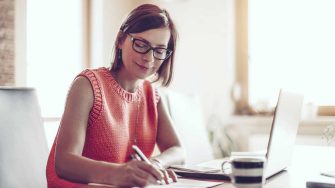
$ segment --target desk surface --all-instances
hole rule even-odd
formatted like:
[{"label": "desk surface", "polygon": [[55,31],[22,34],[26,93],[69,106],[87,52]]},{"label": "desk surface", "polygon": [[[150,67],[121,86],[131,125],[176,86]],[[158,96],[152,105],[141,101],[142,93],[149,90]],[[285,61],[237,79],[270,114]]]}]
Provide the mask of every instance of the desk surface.
[{"label": "desk surface", "polygon": [[[313,180],[321,180],[329,182],[335,183],[335,178],[320,176],[320,172],[329,171],[335,171],[335,147],[308,146],[296,146],[293,154],[292,163],[290,167],[285,171],[267,180],[264,188],[283,188],[281,187],[290,188],[302,188],[306,187],[306,181]],[[229,183],[225,183],[222,187],[229,188],[235,187]]]},{"label": "desk surface", "polygon": [[[321,172],[330,171],[335,171],[335,147],[309,146],[296,146],[293,154],[292,163],[290,167],[285,171],[267,180],[263,188],[306,188],[306,181],[312,180],[321,179],[325,181],[330,182],[335,184],[335,178],[331,178],[323,176],[319,176]],[[232,184],[228,182],[223,184],[216,187],[218,188],[235,188]],[[99,186],[84,186],[90,188],[102,188]]]}]

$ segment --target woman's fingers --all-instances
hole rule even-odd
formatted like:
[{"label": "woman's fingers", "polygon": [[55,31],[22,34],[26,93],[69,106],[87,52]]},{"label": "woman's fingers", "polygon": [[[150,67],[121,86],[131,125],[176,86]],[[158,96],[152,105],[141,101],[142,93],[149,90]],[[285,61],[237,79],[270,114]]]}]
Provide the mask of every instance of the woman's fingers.
[{"label": "woman's fingers", "polygon": [[162,171],[164,175],[164,180],[166,184],[172,183],[170,182],[171,180],[170,181],[171,177],[170,179],[168,172],[166,171],[168,170],[162,170]]},{"label": "woman's fingers", "polygon": [[144,162],[143,161],[133,160],[128,164],[131,169],[132,174],[131,177],[131,184],[133,184],[136,186],[145,186],[151,184],[169,184],[173,182],[177,182],[178,180],[177,176],[174,172],[173,170],[169,169],[166,170],[162,169],[160,170],[156,168],[152,165]]},{"label": "woman's fingers", "polygon": [[164,180],[166,184],[169,184],[173,182],[177,182],[178,180],[177,176],[174,172],[173,170],[169,169],[165,170],[162,170],[162,171],[164,174]]},{"label": "woman's fingers", "polygon": [[131,164],[129,165],[133,166],[134,170],[133,172],[135,176],[136,176],[146,181],[147,183],[152,184],[161,184],[164,180],[164,175],[159,171],[161,170],[156,169],[153,165],[145,163],[146,162],[140,161],[135,160],[130,162]]},{"label": "woman's fingers", "polygon": [[172,178],[173,182],[177,182],[178,180],[178,178],[174,171],[170,169],[168,169],[166,170],[169,175],[170,178]]},{"label": "woman's fingers", "polygon": [[164,174],[159,170],[152,165],[141,161],[141,163],[137,166],[140,168],[148,173],[149,173],[158,180],[163,180],[164,176]]}]

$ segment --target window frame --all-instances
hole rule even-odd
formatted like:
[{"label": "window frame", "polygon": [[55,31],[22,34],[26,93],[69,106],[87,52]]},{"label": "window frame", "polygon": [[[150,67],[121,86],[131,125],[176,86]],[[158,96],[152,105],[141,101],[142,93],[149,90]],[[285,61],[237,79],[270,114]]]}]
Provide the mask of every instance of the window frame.
[{"label": "window frame", "polygon": [[[248,55],[249,57],[248,50],[248,0],[239,0],[235,2],[235,38],[236,52],[235,56],[236,62],[235,67],[236,67],[235,71],[235,75],[236,85],[238,85],[240,90],[240,99],[235,102],[235,115],[246,115],[244,114],[252,115],[256,115],[254,114],[261,115],[254,112],[253,107],[249,103],[249,88],[248,90],[249,82],[248,78],[249,74],[248,69],[249,69],[248,62]],[[318,106],[318,116],[335,116],[335,106]],[[264,114],[272,114],[270,112]]]}]

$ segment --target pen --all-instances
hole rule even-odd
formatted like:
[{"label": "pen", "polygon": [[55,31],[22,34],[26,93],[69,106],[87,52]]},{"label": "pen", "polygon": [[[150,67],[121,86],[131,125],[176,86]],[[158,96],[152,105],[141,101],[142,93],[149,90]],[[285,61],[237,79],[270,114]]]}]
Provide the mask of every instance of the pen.
[{"label": "pen", "polygon": [[[136,155],[140,157],[140,159],[148,164],[152,164],[149,160],[143,153],[136,145],[132,145],[132,148],[136,154]],[[167,178],[168,183],[172,183],[173,182],[172,178],[168,177]],[[164,170],[163,168],[162,170],[166,172],[165,168]]]},{"label": "pen", "polygon": [[[132,145],[132,148],[138,157],[140,157],[140,159],[148,164],[152,164],[149,160],[143,153],[136,145]],[[157,183],[163,185],[161,184],[165,184],[161,181],[157,180]],[[172,179],[168,177],[168,182],[171,183],[172,181]]]},{"label": "pen", "polygon": [[136,145],[132,145],[132,148],[137,155],[141,158],[141,160],[149,164],[151,164],[151,162],[149,160],[143,153]]}]

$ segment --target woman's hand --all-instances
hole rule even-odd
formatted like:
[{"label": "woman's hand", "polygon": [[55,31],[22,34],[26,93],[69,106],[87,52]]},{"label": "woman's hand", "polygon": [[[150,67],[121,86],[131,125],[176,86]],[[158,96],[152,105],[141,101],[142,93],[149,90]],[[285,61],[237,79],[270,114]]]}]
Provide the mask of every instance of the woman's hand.
[{"label": "woman's hand", "polygon": [[173,182],[177,182],[178,180],[177,176],[174,172],[174,171],[170,169],[165,169],[167,170],[162,170],[162,171],[164,175],[164,180],[166,184],[167,184],[171,183],[171,179]]},{"label": "woman's hand", "polygon": [[160,184],[160,182],[164,181],[165,177],[163,173],[152,165],[146,163],[142,161],[135,160],[131,160],[131,161],[121,165],[115,169],[114,173],[108,175],[109,177],[108,179],[112,180],[112,184],[119,187],[131,187],[135,186],[139,187],[143,187],[147,185],[154,184]]},{"label": "woman's hand", "polygon": [[174,172],[173,170],[169,169],[165,169],[159,160],[154,158],[151,158],[150,160],[151,164],[161,171],[163,173],[164,177],[165,184],[168,184],[172,182],[177,182],[178,180],[177,176]]}]

